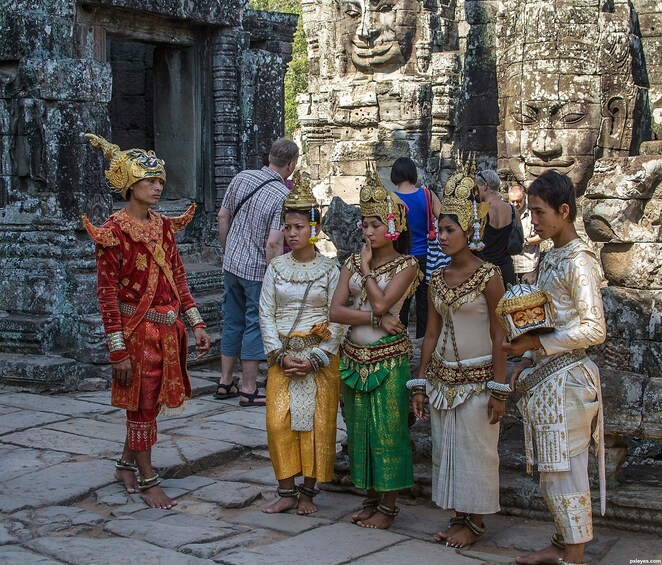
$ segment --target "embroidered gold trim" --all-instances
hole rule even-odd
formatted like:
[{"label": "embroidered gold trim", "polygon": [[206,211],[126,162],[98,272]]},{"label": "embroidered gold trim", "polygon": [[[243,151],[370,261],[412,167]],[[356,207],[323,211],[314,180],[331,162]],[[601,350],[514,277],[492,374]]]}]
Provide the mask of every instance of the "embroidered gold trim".
[{"label": "embroidered gold trim", "polygon": [[386,344],[373,345],[375,344],[362,345],[355,343],[348,338],[343,342],[342,349],[345,356],[345,364],[347,368],[354,370],[358,372],[364,384],[370,374],[384,367],[393,369],[400,364],[400,357],[405,355],[408,356],[410,351],[410,344],[408,336],[403,333],[401,338]]},{"label": "embroidered gold trim", "polygon": [[496,272],[496,268],[493,264],[485,262],[465,281],[456,287],[448,287],[443,275],[447,267],[444,267],[434,272],[430,278],[430,284],[433,300],[439,311],[443,314],[446,310],[455,311],[468,302],[473,301],[481,294],[489,281]]},{"label": "embroidered gold trim", "polygon": [[488,381],[492,378],[493,372],[493,366],[492,362],[482,365],[474,367],[463,365],[461,371],[457,368],[445,363],[443,359],[440,359],[434,354],[426,370],[426,374],[429,384],[435,388],[440,382],[446,385],[469,384]]}]

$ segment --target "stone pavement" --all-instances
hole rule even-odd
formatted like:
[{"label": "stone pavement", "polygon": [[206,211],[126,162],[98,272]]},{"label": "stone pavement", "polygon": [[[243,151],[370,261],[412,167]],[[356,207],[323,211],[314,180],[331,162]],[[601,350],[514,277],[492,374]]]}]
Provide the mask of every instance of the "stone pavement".
[{"label": "stone pavement", "polygon": [[[0,391],[0,564],[113,564],[136,563],[169,565],[207,563],[234,565],[283,564],[291,565],[380,564],[428,564],[469,565],[513,563],[514,555],[547,544],[553,524],[500,515],[487,518],[488,533],[470,549],[458,551],[431,542],[433,533],[446,523],[450,513],[434,508],[428,501],[400,498],[401,512],[390,531],[365,530],[351,524],[349,515],[359,507],[361,498],[336,485],[327,485],[317,500],[319,512],[306,518],[292,513],[268,516],[259,509],[275,497],[275,483],[266,448],[264,408],[240,409],[236,399],[216,402],[210,398],[216,376],[213,372],[193,372],[194,398],[180,417],[160,420],[159,441],[154,452],[154,464],[167,479],[163,485],[170,496],[177,498],[179,505],[170,511],[149,509],[137,495],[127,495],[113,477],[113,459],[119,455],[125,431],[124,413],[109,406],[109,392],[93,392],[54,396],[38,395],[9,390]],[[662,563],[662,540],[657,536],[599,528],[587,554],[591,565],[628,565],[635,560]],[[339,418],[339,441],[345,435]]]}]

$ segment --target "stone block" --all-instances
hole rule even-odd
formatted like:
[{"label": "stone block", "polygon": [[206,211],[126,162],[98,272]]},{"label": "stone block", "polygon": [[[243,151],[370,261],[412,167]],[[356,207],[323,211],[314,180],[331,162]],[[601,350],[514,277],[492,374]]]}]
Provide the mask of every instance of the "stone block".
[{"label": "stone block", "polygon": [[662,229],[659,219],[662,214],[662,199],[658,198],[625,200],[615,199],[587,199],[583,202],[582,211],[586,232],[593,241],[604,242],[635,242],[639,243],[652,242],[662,242]]},{"label": "stone block", "polygon": [[485,561],[459,554],[455,549],[430,542],[426,542],[419,540],[410,540],[386,548],[364,557],[351,561],[357,565],[369,565],[377,562],[381,565],[401,565],[410,561],[415,554],[416,562],[425,563],[442,563],[446,565],[480,565]]},{"label": "stone block", "polygon": [[237,425],[248,428],[264,431],[266,431],[266,417],[264,411],[249,411],[239,408],[209,417],[208,420],[212,421],[225,422],[229,424]]},{"label": "stone block", "polygon": [[658,341],[621,339],[614,337],[610,337],[601,345],[591,349],[591,356],[599,360],[600,367],[607,367],[615,369],[637,372],[650,377],[662,377],[662,351]]},{"label": "stone block", "polygon": [[662,439],[662,376],[657,378],[652,378],[647,381],[643,396],[642,417],[642,430],[645,437],[658,440]]},{"label": "stone block", "polygon": [[10,441],[14,444],[36,449],[49,449],[72,454],[101,456],[111,458],[121,450],[122,443],[126,433],[118,436],[114,442],[96,438],[91,438],[44,428],[34,428],[32,429],[13,433],[10,437],[0,438],[0,441]]},{"label": "stone block", "polygon": [[189,555],[184,555],[175,551],[162,548],[143,541],[123,538],[111,538],[107,539],[76,537],[70,538],[53,536],[40,538],[27,544],[29,548],[65,563],[97,563],[100,555],[111,556],[115,563],[166,563],[170,565],[202,565],[208,562]]},{"label": "stone block", "polygon": [[[223,562],[229,565],[269,565],[273,563],[286,563],[301,565],[308,563],[315,563],[319,565],[336,565],[353,562],[359,558],[379,551],[407,540],[406,537],[383,530],[372,530],[370,536],[366,536],[362,529],[350,524],[333,524],[322,527],[318,524],[316,529],[275,543],[253,549],[230,553],[223,555]],[[312,522],[317,520],[309,517],[305,518],[281,513],[273,522],[277,522],[284,518],[297,518]],[[260,513],[264,517],[271,518],[275,517]]]},{"label": "stone block", "polygon": [[202,500],[214,502],[223,508],[242,508],[250,505],[257,499],[261,497],[261,489],[253,485],[238,482],[220,481],[196,491],[193,496]]},{"label": "stone block", "polygon": [[228,550],[240,547],[245,548],[261,545],[269,542],[271,537],[275,537],[275,534],[266,530],[257,529],[218,541],[207,543],[194,543],[183,546],[178,549],[181,553],[194,555],[203,559],[210,559],[219,554]]},{"label": "stone block", "polygon": [[63,415],[54,414],[46,412],[36,412],[24,410],[18,410],[20,411],[0,416],[0,435],[16,432],[67,419],[67,417]]},{"label": "stone block", "polygon": [[23,89],[28,96],[48,100],[87,101],[106,103],[111,102],[112,88],[112,78],[110,65],[90,59],[68,59],[46,60],[35,58],[24,58],[19,68],[19,78]]},{"label": "stone block", "polygon": [[604,410],[605,433],[617,435],[632,436],[641,434],[643,414],[642,413],[644,392],[647,388],[650,379],[644,375],[613,369],[601,369],[601,379]]},{"label": "stone block", "polygon": [[266,431],[263,431],[231,424],[224,422],[215,422],[207,420],[195,426],[191,426],[177,429],[177,433],[181,435],[186,435],[195,436],[212,440],[222,439],[223,443],[228,442],[244,447],[255,448],[262,448],[267,446],[267,442]]},{"label": "stone block", "polygon": [[[601,259],[606,279],[613,285],[634,289],[651,290],[662,290],[662,243],[634,243],[626,244],[608,243],[601,250]],[[662,236],[662,229],[659,234]]]},{"label": "stone block", "polygon": [[615,287],[602,288],[603,301],[606,314],[608,337],[617,339],[662,341],[662,290],[639,290]]},{"label": "stone block", "polygon": [[[111,443],[117,448],[116,444],[122,442],[126,435],[126,423],[111,423],[85,418],[71,418],[63,421],[45,426],[48,429],[90,438],[103,440]],[[159,432],[158,437],[159,441],[166,441],[171,440],[169,436]]]},{"label": "stone block", "polygon": [[[0,13],[0,27],[3,31],[3,36],[0,45],[0,61],[16,61],[36,53],[40,53],[54,58],[71,57],[73,52],[73,18],[62,13],[46,13],[32,5],[27,9],[21,9],[10,4],[8,10],[5,6]],[[59,3],[58,10],[62,8],[66,9],[71,6],[66,3]]]},{"label": "stone block", "polygon": [[596,161],[594,167],[594,173],[587,186],[585,194],[587,199],[610,199],[615,198],[623,200],[638,199],[662,198],[662,160],[659,156],[651,155],[642,155],[637,157],[619,158],[603,158]]},{"label": "stone block", "polygon": [[11,564],[48,565],[61,565],[63,562],[51,559],[45,556],[25,549],[19,546],[11,545],[0,548],[0,558],[4,563]]}]

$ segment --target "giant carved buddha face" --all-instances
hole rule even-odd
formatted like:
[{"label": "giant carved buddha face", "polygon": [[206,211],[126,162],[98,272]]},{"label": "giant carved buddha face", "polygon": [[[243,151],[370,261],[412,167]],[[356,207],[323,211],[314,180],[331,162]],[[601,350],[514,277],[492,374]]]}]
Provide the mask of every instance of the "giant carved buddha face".
[{"label": "giant carved buddha face", "polygon": [[554,169],[569,176],[580,191],[585,187],[592,172],[601,124],[600,78],[596,76],[532,72],[526,72],[510,78],[506,85],[506,92],[502,102],[502,115],[504,132],[502,154],[518,181],[528,184],[548,169]]},{"label": "giant carved buddha face", "polygon": [[364,72],[402,66],[410,57],[416,31],[416,8],[413,4],[413,0],[338,0],[338,4],[340,20],[338,24],[346,52],[357,70]]}]

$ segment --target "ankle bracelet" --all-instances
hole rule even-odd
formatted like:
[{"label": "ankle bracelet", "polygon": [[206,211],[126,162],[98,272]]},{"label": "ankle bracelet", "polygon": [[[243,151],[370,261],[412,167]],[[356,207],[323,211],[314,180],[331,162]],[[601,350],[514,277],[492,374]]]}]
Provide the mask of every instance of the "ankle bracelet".
[{"label": "ankle bracelet", "polygon": [[128,461],[122,459],[118,459],[115,463],[115,468],[119,470],[125,470],[135,472],[137,472],[137,465]]},{"label": "ankle bracelet", "polygon": [[564,541],[562,536],[557,533],[556,533],[551,537],[550,541],[552,545],[560,549],[565,549],[566,545]]},{"label": "ankle bracelet", "polygon": [[297,486],[298,492],[312,499],[320,493],[320,489],[318,488],[309,488],[302,484],[298,485]]},{"label": "ankle bracelet", "polygon": [[298,496],[299,491],[296,487],[289,489],[283,489],[279,487],[277,487],[277,493],[279,497],[284,498],[293,498]]},{"label": "ankle bracelet", "polygon": [[138,481],[139,483],[138,488],[140,491],[144,491],[159,485],[163,481],[157,473],[155,475],[147,479],[142,479]]}]

